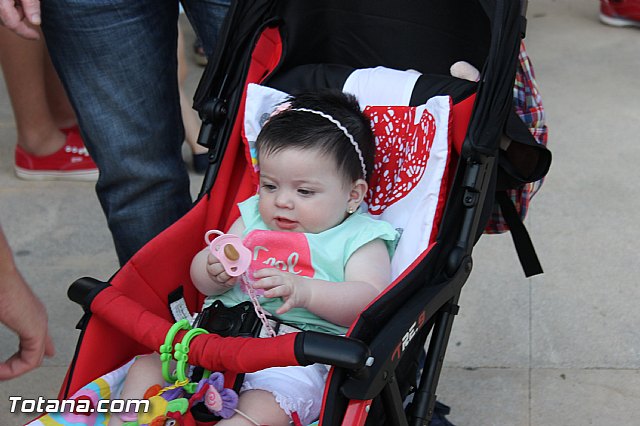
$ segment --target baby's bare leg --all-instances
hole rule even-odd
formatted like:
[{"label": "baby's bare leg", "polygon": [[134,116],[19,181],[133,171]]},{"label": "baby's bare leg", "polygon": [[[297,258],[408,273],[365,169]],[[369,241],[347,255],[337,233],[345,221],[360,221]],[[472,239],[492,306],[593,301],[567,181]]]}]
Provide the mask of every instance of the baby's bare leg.
[{"label": "baby's bare leg", "polygon": [[[148,388],[156,384],[162,385],[164,381],[162,374],[162,365],[158,354],[154,353],[149,355],[137,358],[128,371],[119,399],[125,400],[134,399],[142,399]],[[117,412],[110,415],[108,426],[120,426],[123,422]]]},{"label": "baby's bare leg", "polygon": [[[282,409],[276,401],[274,396],[269,392],[261,390],[250,390],[242,393],[239,398],[238,409],[260,424],[274,426],[288,426],[290,422],[290,418]],[[252,426],[255,424],[239,414],[236,413],[232,418],[220,421],[216,426]]]}]

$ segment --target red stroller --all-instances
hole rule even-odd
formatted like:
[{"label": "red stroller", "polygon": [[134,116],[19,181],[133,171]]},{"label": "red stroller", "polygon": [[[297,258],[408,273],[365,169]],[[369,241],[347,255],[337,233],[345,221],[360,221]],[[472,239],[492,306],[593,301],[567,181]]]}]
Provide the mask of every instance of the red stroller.
[{"label": "red stroller", "polygon": [[[417,111],[425,105],[434,122],[419,123],[421,149],[399,149],[395,181],[378,173],[378,184],[387,190],[371,194],[367,204],[374,215],[397,209],[390,221],[402,221],[403,239],[412,244],[398,259],[394,282],[362,312],[345,337],[309,332],[294,333],[267,339],[202,335],[192,339],[188,362],[216,371],[224,371],[229,387],[235,382],[235,375],[272,366],[303,365],[319,362],[333,366],[327,382],[319,425],[344,424],[427,425],[431,420],[436,400],[436,389],[460,292],[472,269],[472,248],[484,229],[492,209],[496,184],[508,163],[521,182],[535,182],[545,175],[550,159],[545,149],[526,135],[511,136],[510,157],[500,150],[500,139],[514,113],[512,94],[520,44],[526,22],[522,2],[502,0],[459,1],[340,1],[244,0],[232,4],[215,57],[209,63],[194,99],[203,122],[199,143],[210,147],[209,163],[199,200],[186,216],[151,241],[105,284],[86,277],[75,282],[68,292],[71,299],[85,306],[80,342],[59,395],[61,399],[77,397],[84,386],[122,366],[135,355],[157,350],[175,319],[176,300],[184,300],[190,313],[198,311],[203,299],[190,282],[189,267],[192,256],[203,247],[202,235],[209,229],[227,229],[238,216],[237,204],[255,193],[256,175],[248,142],[254,105],[270,101],[256,100],[249,92],[288,93],[319,88],[370,87],[352,77],[382,65],[387,70],[416,70],[399,74],[404,96],[379,105],[404,105],[405,111]],[[449,77],[449,65],[462,59],[483,70],[478,84]],[[214,424],[213,417],[188,411],[184,424]],[[400,204],[419,185],[430,187],[413,204]],[[396,155],[398,144],[382,142],[383,155]],[[525,159],[526,168],[507,162],[518,156]],[[420,177],[408,182],[408,175]]]}]

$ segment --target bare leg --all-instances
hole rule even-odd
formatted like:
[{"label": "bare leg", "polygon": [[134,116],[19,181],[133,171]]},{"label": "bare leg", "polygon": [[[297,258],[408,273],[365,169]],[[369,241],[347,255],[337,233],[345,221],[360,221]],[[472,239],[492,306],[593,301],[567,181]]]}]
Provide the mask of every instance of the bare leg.
[{"label": "bare leg", "polygon": [[69,128],[77,124],[77,118],[57,73],[48,54],[45,51],[44,66],[44,75],[46,86],[47,96],[47,100],[51,113],[58,129]]},{"label": "bare leg", "polygon": [[[154,353],[150,355],[141,357],[137,359],[130,368],[127,374],[119,399],[127,400],[132,399],[142,399],[146,391],[152,386],[156,384],[162,385],[164,381],[162,374],[162,365],[160,361],[159,355]],[[108,426],[120,426],[123,422],[117,414],[111,414]]]},{"label": "bare leg", "polygon": [[47,96],[45,76],[45,61],[48,57],[43,40],[24,40],[5,28],[0,27],[0,60],[12,106],[17,130],[17,143],[25,150],[33,154],[41,156],[52,154],[60,149],[65,143],[66,137],[58,128],[47,101]]},{"label": "bare leg", "polygon": [[[257,422],[262,425],[279,426],[288,426],[290,422],[290,418],[277,403],[274,396],[269,392],[261,390],[249,390],[241,394],[239,400],[238,409]],[[236,414],[229,419],[223,420],[216,424],[219,426],[252,426],[256,424],[239,414]]]},{"label": "bare leg", "polygon": [[191,103],[184,90],[184,83],[188,72],[184,46],[184,34],[179,26],[178,39],[178,81],[179,87],[182,118],[185,131],[185,141],[189,146],[193,154],[203,154],[207,152],[206,148],[197,144],[197,139],[201,123],[196,113],[192,108]]}]

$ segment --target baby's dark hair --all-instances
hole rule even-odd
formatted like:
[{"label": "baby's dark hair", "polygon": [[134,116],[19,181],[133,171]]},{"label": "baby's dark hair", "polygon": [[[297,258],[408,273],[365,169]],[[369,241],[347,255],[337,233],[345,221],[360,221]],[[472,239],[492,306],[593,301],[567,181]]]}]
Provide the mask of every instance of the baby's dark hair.
[{"label": "baby's dark hair", "polygon": [[267,121],[257,138],[256,144],[259,160],[260,154],[272,154],[287,148],[306,149],[316,149],[334,159],[340,172],[351,181],[364,178],[361,161],[355,148],[343,131],[334,123],[323,116],[305,111],[296,111],[295,108],[304,108],[328,114],[344,126],[353,137],[362,153],[366,171],[366,178],[370,177],[373,170],[375,143],[369,120],[361,111],[355,96],[336,90],[323,90],[325,91],[303,93],[290,98],[291,107],[276,114]]}]

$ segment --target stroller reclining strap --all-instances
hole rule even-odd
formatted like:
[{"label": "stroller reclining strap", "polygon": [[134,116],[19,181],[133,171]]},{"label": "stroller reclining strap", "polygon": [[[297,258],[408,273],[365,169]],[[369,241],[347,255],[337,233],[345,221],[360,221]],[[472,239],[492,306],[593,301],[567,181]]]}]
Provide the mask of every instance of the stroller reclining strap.
[{"label": "stroller reclining strap", "polygon": [[168,295],[168,306],[171,313],[175,321],[177,322],[184,319],[188,320],[191,325],[195,324],[196,317],[191,314],[184,299],[183,294],[183,287],[181,286],[175,290]]},{"label": "stroller reclining strap", "polygon": [[512,201],[505,191],[496,191],[496,201],[498,202],[504,218],[510,229],[513,242],[519,259],[526,277],[530,277],[539,274],[543,273],[541,265],[530,237],[527,230],[522,221]]}]

